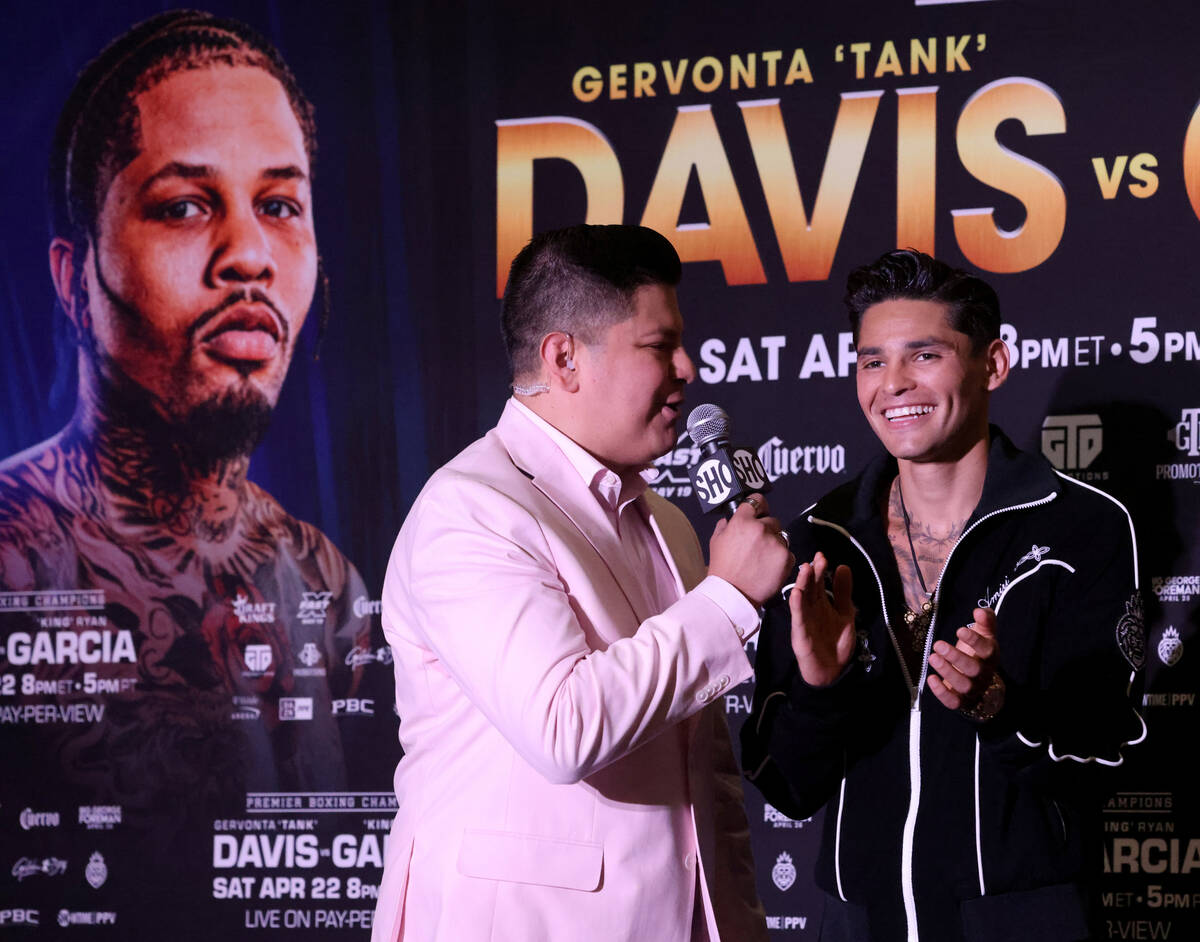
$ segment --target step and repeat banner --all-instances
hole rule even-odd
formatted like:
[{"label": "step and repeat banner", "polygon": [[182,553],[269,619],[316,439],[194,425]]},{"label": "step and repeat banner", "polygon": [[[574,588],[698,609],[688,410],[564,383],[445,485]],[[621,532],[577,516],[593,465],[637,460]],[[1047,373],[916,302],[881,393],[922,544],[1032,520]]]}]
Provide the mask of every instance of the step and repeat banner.
[{"label": "step and repeat banner", "polygon": [[[1151,735],[1115,773],[1101,819],[1100,929],[1106,939],[1194,939],[1200,922],[1200,801],[1184,760],[1197,739],[1200,594],[1200,73],[1194,61],[1200,23],[1190,3],[891,0],[836,4],[607,4],[225,2],[208,9],[249,25],[277,51],[199,52],[183,43],[137,82],[150,37],[129,37],[72,91],[80,71],[110,42],[167,7],[151,2],[28,4],[9,1],[0,59],[0,318],[0,922],[4,938],[363,938],[371,924],[392,810],[391,774],[401,755],[378,599],[391,541],[427,475],[495,422],[508,392],[497,305],[509,260],[535,230],[581,222],[646,224],[669,236],[685,261],[680,299],[698,377],[688,403],[714,402],[733,415],[736,441],[757,451],[774,482],[771,507],[785,520],[860,468],[878,448],[855,403],[852,345],[841,303],[847,271],[891,248],[913,246],[979,272],[998,289],[1014,371],[993,400],[993,417],[1018,443],[1127,503],[1138,525],[1147,629],[1142,707]],[[792,821],[746,788],[760,887],[773,939],[816,939],[821,907],[810,876],[821,820]],[[684,440],[659,462],[655,488],[687,509],[703,539],[710,531],[687,482],[696,451]],[[138,176],[121,169],[183,141],[200,157]],[[751,705],[750,683],[723,697],[734,736]],[[260,81],[229,85],[226,62],[257,65]]]}]

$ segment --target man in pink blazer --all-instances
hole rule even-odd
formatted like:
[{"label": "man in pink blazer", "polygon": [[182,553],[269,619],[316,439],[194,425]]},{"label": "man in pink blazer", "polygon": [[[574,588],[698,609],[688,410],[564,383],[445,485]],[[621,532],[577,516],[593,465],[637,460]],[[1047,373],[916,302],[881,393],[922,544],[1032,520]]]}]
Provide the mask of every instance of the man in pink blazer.
[{"label": "man in pink blazer", "polygon": [[741,790],[719,695],[752,675],[742,645],[758,629],[758,605],[778,589],[794,561],[759,495],[714,532],[707,572],[696,535],[680,511],[647,489],[647,465],[675,444],[677,422],[694,368],[682,345],[682,322],[675,295],[681,263],[667,239],[640,227],[580,226],[535,237],[513,262],[501,316],[514,376],[514,393],[495,428],[435,473],[414,503],[394,546],[383,591],[383,625],[394,655],[403,757],[394,776],[399,808],[389,840],[373,940],[674,942],[766,940],[765,920],[755,890]]}]

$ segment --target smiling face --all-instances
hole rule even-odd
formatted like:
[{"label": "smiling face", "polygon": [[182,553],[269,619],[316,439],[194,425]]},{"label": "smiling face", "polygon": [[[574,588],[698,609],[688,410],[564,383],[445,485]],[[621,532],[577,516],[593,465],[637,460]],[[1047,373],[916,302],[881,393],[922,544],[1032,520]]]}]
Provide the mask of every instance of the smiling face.
[{"label": "smiling face", "polygon": [[987,437],[989,393],[1005,380],[1008,366],[1007,349],[1001,340],[994,341],[979,353],[972,353],[970,337],[950,327],[948,307],[940,302],[899,298],[880,302],[866,309],[861,319],[857,349],[857,388],[859,403],[879,440],[895,458],[917,462],[956,462]]},{"label": "smiling face", "polygon": [[93,339],[102,372],[119,374],[149,395],[150,405],[165,419],[176,424],[211,403],[247,403],[267,409],[275,404],[316,285],[317,256],[311,209],[309,164],[300,127],[281,84],[261,68],[217,66],[176,72],[138,96],[139,154],[116,175],[104,198],[84,266]]},{"label": "smiling face", "polygon": [[608,327],[597,345],[575,344],[575,358],[579,384],[575,409],[576,423],[572,431],[580,444],[619,475],[645,466],[674,446],[684,401],[684,386],[695,378],[695,369],[682,344],[683,323],[674,287],[654,284],[636,288],[632,300],[633,315]]}]

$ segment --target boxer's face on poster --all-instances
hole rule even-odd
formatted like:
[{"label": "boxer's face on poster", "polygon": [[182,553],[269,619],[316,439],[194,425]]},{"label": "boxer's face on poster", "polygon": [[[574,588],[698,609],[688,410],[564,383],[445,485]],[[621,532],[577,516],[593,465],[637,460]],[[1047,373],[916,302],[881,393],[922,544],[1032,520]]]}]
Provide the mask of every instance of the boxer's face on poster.
[{"label": "boxer's face on poster", "polygon": [[863,313],[859,330],[856,380],[859,404],[883,446],[896,458],[917,461],[954,461],[987,434],[989,393],[1007,376],[1007,354],[1003,342],[995,341],[982,353],[973,353],[969,336],[951,327],[947,305],[934,301],[899,298],[877,303]]},{"label": "boxer's face on poster", "polygon": [[310,170],[301,131],[281,84],[261,68],[216,66],[174,73],[137,97],[140,153],[114,179],[100,207],[97,238],[88,253],[84,269],[95,340],[103,357],[150,395],[156,410],[175,421],[199,405],[218,401],[275,404],[316,286],[317,257],[310,192]]}]

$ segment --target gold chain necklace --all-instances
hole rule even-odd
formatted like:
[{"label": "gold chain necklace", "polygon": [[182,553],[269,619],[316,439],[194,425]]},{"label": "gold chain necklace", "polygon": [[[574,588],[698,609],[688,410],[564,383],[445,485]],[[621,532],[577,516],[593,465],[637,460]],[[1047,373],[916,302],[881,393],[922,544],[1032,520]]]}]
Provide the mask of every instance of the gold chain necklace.
[{"label": "gold chain necklace", "polygon": [[915,652],[923,653],[927,636],[935,613],[935,606],[919,565],[910,529],[910,518],[905,505],[900,478],[897,476],[896,483],[899,501],[912,560],[921,587],[926,596],[919,613],[905,607],[904,620],[911,632],[911,646]]}]

